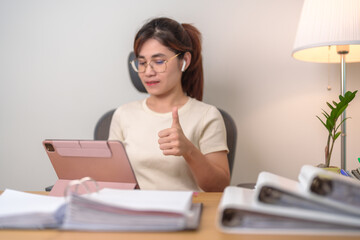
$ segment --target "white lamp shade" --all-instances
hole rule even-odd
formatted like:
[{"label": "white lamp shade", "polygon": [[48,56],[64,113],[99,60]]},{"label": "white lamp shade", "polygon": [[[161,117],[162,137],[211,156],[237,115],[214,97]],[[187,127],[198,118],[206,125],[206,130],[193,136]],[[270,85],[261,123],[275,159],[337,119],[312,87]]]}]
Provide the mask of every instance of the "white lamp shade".
[{"label": "white lamp shade", "polygon": [[337,46],[348,45],[349,52],[346,55],[346,62],[360,62],[360,0],[305,0],[302,11],[298,27],[296,38],[292,55],[295,59],[312,62],[335,63],[339,63],[341,58],[337,51]]}]

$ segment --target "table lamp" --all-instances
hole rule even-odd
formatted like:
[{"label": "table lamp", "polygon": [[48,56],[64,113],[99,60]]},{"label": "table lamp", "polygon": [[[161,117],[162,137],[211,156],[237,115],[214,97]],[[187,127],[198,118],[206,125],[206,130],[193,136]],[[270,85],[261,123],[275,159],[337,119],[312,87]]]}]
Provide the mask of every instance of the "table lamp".
[{"label": "table lamp", "polygon": [[[360,62],[360,0],[305,0],[302,10],[298,27],[292,55],[295,59],[312,62],[325,63],[340,63],[341,69],[341,81],[340,94],[344,95],[346,91],[346,63],[356,62]],[[341,128],[341,168],[346,170],[346,123],[344,122]],[[341,121],[346,118],[345,110],[341,117]]]}]

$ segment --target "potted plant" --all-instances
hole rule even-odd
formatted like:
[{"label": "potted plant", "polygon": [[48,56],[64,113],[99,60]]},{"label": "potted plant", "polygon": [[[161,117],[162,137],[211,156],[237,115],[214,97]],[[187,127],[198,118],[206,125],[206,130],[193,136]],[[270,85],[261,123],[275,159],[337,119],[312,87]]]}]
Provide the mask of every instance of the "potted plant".
[{"label": "potted plant", "polygon": [[354,98],[357,92],[357,90],[353,92],[347,91],[344,96],[339,95],[339,103],[333,101],[333,105],[327,102],[327,104],[331,110],[329,115],[324,109],[322,113],[325,118],[324,122],[319,116],[316,116],[326,128],[329,134],[328,133],[327,143],[325,149],[325,163],[319,164],[318,167],[329,168],[330,166],[330,162],[333,149],[335,141],[342,133],[339,129],[341,125],[345,122],[347,118],[343,119],[338,125],[337,123],[339,118],[348,106],[348,105]]}]

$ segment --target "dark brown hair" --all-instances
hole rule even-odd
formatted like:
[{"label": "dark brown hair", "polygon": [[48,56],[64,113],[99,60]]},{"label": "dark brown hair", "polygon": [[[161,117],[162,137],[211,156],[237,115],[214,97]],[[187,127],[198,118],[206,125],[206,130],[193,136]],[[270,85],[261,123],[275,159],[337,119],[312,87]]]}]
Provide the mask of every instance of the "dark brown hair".
[{"label": "dark brown hair", "polygon": [[201,35],[197,28],[189,24],[180,24],[174,20],[167,18],[155,18],[144,25],[138,32],[135,37],[134,44],[134,52],[137,57],[143,44],[149,39],[155,39],[168,48],[176,54],[181,53],[178,57],[183,59],[184,53],[189,52],[191,55],[191,63],[185,72],[183,72],[181,81],[183,90],[189,96],[201,101],[203,96],[203,71],[201,49]]}]

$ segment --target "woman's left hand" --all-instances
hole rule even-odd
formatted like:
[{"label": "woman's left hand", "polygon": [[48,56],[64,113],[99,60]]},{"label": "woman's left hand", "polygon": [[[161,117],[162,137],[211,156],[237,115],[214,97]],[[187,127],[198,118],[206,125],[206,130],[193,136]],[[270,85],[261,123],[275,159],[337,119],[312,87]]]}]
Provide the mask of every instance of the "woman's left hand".
[{"label": "woman's left hand", "polygon": [[174,108],[172,112],[172,116],[173,120],[171,128],[165,129],[159,132],[158,137],[159,135],[159,139],[158,141],[160,149],[162,150],[164,155],[168,155],[183,156],[187,154],[190,154],[191,150],[194,146],[185,136],[179,121],[178,110],[177,108]]}]

